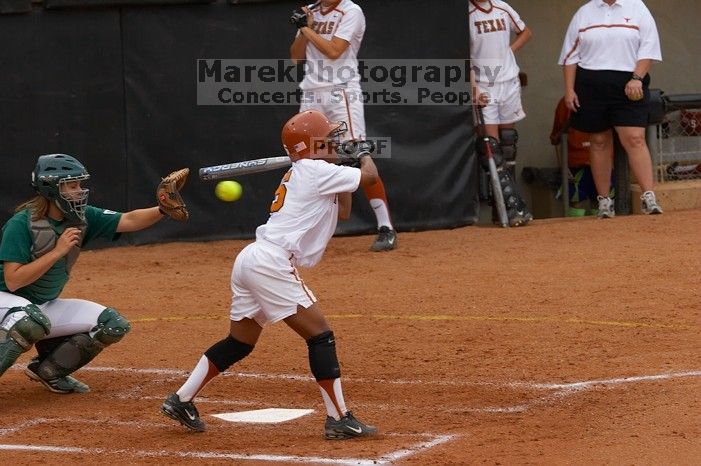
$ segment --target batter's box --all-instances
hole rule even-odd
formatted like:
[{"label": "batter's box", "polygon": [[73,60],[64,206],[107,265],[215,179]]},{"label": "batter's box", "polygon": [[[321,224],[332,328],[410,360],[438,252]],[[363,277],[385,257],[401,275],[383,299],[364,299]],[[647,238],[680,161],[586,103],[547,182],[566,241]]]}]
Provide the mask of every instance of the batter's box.
[{"label": "batter's box", "polygon": [[[257,461],[330,464],[335,465],[366,465],[389,464],[453,440],[457,436],[428,433],[418,434],[387,434],[375,440],[354,440],[342,442],[357,452],[365,442],[372,442],[372,451],[377,451],[383,440],[391,440],[391,444],[403,444],[400,448],[391,449],[377,457],[370,458],[358,457],[310,456],[287,453],[244,453],[202,448],[188,450],[183,443],[184,436],[198,441],[188,443],[202,445],[210,438],[218,445],[222,444],[221,436],[216,432],[209,434],[195,434],[179,431],[174,434],[166,430],[172,424],[132,421],[96,420],[69,418],[38,418],[15,425],[0,428],[0,451],[28,452],[32,454],[32,459],[38,461],[37,454],[44,452],[55,458],[56,454],[79,455],[89,460],[92,456],[116,455],[137,458],[162,458],[196,460],[214,460]],[[116,437],[121,445],[132,445],[132,448],[114,448]],[[163,446],[173,444],[173,449],[166,448],[158,450],[151,449],[153,445]],[[47,438],[51,438],[57,444],[47,444]],[[138,448],[141,444],[151,446],[151,448]],[[318,439],[319,442],[339,444]],[[21,438],[21,444],[12,442]],[[297,449],[303,442],[297,441]]]}]

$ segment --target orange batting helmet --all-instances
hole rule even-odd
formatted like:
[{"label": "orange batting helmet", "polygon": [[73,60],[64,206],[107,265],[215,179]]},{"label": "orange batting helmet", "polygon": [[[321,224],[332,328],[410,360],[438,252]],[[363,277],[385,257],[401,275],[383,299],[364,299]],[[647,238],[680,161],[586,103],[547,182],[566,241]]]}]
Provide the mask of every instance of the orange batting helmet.
[{"label": "orange batting helmet", "polygon": [[332,139],[337,138],[347,130],[346,122],[331,123],[320,111],[310,110],[299,113],[288,120],[283,127],[281,137],[283,146],[290,159],[294,162],[303,158],[336,158],[335,152],[331,150],[333,145]]}]

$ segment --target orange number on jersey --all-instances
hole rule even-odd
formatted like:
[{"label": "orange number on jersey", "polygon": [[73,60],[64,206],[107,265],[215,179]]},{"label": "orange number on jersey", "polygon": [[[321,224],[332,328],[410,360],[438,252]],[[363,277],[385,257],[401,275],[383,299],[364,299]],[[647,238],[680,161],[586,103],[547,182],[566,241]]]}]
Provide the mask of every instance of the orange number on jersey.
[{"label": "orange number on jersey", "polygon": [[270,208],[270,213],[274,213],[279,211],[284,205],[285,199],[287,192],[287,188],[285,183],[289,181],[292,173],[290,169],[283,177],[281,182],[279,186],[275,192],[275,196]]}]

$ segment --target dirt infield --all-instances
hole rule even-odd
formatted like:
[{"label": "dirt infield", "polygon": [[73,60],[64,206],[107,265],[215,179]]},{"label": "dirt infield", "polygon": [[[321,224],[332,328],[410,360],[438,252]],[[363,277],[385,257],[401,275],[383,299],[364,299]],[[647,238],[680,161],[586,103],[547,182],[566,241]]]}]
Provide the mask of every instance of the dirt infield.
[{"label": "dirt infield", "polygon": [[[234,256],[247,242],[180,243],[83,252],[64,296],[82,297],[115,307],[133,322],[133,330],[121,343],[110,348],[76,375],[94,389],[86,395],[55,395],[27,379],[21,371],[33,352],[25,354],[0,380],[0,457],[3,464],[135,464],[395,464],[418,465],[475,464],[696,464],[701,455],[701,211],[685,211],[654,217],[633,216],[606,221],[583,219],[538,221],[526,228],[505,230],[487,227],[400,234],[398,251],[380,254],[368,252],[371,237],[334,238],[321,265],[301,273],[316,294],[337,335],[347,404],[362,419],[379,425],[384,435],[372,440],[332,442],[322,440],[324,412],[317,386],[309,376],[305,343],[283,324],[267,328],[253,354],[207,386],[197,405],[210,430],[201,435],[188,432],[158,412],[162,399],[178,387],[204,350],[227,333],[230,269]],[[272,407],[316,409],[313,414],[281,424],[232,424],[209,415]]]}]

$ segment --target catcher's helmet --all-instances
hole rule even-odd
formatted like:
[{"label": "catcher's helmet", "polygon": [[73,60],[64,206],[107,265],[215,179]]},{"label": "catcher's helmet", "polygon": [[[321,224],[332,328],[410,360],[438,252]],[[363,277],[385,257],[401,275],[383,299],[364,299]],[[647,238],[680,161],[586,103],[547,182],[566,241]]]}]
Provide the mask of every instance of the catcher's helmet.
[{"label": "catcher's helmet", "polygon": [[310,110],[299,113],[288,120],[283,127],[281,136],[283,147],[290,158],[293,162],[303,158],[335,158],[335,153],[332,147],[342,134],[346,132],[347,126],[345,122],[331,123],[320,111]]},{"label": "catcher's helmet", "polygon": [[72,156],[64,154],[48,154],[39,157],[32,175],[32,185],[37,192],[55,203],[69,221],[83,223],[85,219],[85,209],[87,202],[89,190],[85,188],[65,194],[61,192],[60,186],[64,183],[87,180],[90,176],[84,166]]}]

